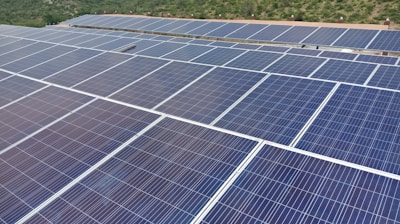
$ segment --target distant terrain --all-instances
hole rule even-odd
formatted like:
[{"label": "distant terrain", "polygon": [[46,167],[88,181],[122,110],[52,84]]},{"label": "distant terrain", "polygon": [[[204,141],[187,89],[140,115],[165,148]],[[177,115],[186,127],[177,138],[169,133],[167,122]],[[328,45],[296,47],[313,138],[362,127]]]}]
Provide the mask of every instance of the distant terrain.
[{"label": "distant terrain", "polygon": [[225,19],[246,19],[250,18],[254,15],[255,19],[276,20],[286,20],[293,14],[296,20],[302,21],[319,22],[337,22],[338,18],[343,17],[346,23],[362,23],[377,24],[382,23],[388,16],[393,23],[400,23],[400,1],[396,0],[376,0],[372,1],[364,0],[336,0],[332,1],[328,0],[283,0],[0,0],[0,23],[29,26],[41,26],[58,22],[84,14],[101,14],[105,13],[142,14],[149,13],[154,16],[167,16],[187,18],[193,17],[200,19],[208,19],[215,18],[220,14]]}]

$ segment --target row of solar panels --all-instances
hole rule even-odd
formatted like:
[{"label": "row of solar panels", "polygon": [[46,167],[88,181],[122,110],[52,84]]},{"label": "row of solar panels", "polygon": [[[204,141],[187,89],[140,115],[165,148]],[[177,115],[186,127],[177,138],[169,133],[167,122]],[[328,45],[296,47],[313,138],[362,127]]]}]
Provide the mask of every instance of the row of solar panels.
[{"label": "row of solar panels", "polygon": [[[367,63],[354,61],[361,60],[388,63],[399,63],[399,58],[368,55],[360,55],[326,51],[320,52],[316,50],[317,56],[296,55],[296,54],[316,52],[308,49],[284,48],[287,52],[272,52],[281,51],[281,47],[269,46],[263,46],[256,50],[252,50],[228,47],[221,47],[209,44],[205,45],[176,42],[166,40],[162,41],[135,38],[135,39],[95,34],[85,34],[77,37],[71,36],[69,32],[63,32],[67,39],[53,39],[49,36],[59,35],[60,32],[51,30],[43,31],[36,29],[32,30],[18,27],[7,26],[2,29],[4,35],[26,38],[30,39],[20,39],[9,37],[3,37],[5,46],[0,46],[3,52],[0,61],[0,67],[14,72],[18,72],[38,78],[43,78],[55,72],[49,69],[38,74],[37,72],[42,66],[35,67],[32,71],[25,71],[32,62],[25,65],[25,61],[37,55],[26,58],[30,54],[39,51],[38,55],[48,55],[60,49],[63,54],[74,49],[63,45],[72,44],[78,47],[91,47],[101,50],[110,50],[122,48],[127,45],[134,43],[136,47],[125,52],[125,53],[166,59],[178,61],[189,61],[195,63],[220,66],[260,72],[259,71],[298,76],[365,85],[400,90],[399,74],[400,74],[399,66],[384,65],[371,62]],[[51,63],[58,63],[70,58],[72,64],[83,59],[75,57],[81,51],[75,51],[58,59],[54,59]],[[37,40],[47,40],[52,43],[60,42],[62,46],[55,46],[49,43],[37,43]],[[348,59],[333,59],[336,57],[345,57]],[[64,61],[62,66],[71,66]],[[99,71],[106,67],[98,67]],[[217,44],[226,42],[213,42]],[[87,77],[82,76],[81,81]],[[93,56],[94,51],[88,56]],[[43,34],[36,36],[38,32]]]},{"label": "row of solar panels", "polygon": [[[337,113],[349,113],[358,123],[343,130],[343,134],[354,136],[349,142],[343,140],[341,135],[331,141],[332,135],[327,133],[324,138],[314,137],[329,130],[327,125],[349,125],[339,119],[322,125],[317,122],[315,128],[298,143],[296,140],[306,124],[335,87],[335,82],[325,82],[314,79],[301,79],[289,76],[271,75],[245,70],[215,66],[220,57],[205,57],[208,61],[192,63],[117,53],[53,45],[46,43],[29,41],[25,48],[0,55],[3,64],[0,68],[6,69],[26,76],[126,103],[188,119],[194,121],[212,125],[259,138],[311,151],[327,147],[323,154],[331,154],[330,150],[339,151],[333,144],[353,144],[352,140],[360,138],[360,148],[371,148],[364,153],[378,152],[383,148],[397,147],[398,143],[392,139],[387,146],[379,141],[376,133],[390,134],[397,133],[394,129],[399,121],[398,114],[391,110],[397,111],[399,104],[389,98],[375,99],[380,93],[391,93],[395,99],[396,92],[340,85],[329,103],[333,103],[335,97],[340,97],[341,91],[352,89],[346,96],[357,95],[359,91],[367,93],[358,97],[344,100],[332,106]],[[342,77],[357,83],[369,77],[372,71],[377,72],[371,80],[377,80],[399,86],[398,82],[393,79],[394,75],[388,69],[388,74],[377,73],[384,66],[337,60],[323,61],[326,59],[287,55],[268,68],[278,69],[280,73],[303,77],[309,74],[329,75],[328,79],[337,79]],[[347,160],[389,172],[398,173],[397,156],[392,155],[389,160],[380,158],[358,161],[349,156]],[[240,63],[246,62],[251,66],[257,66],[257,59],[261,62],[275,61],[279,56],[267,61],[272,53],[266,53],[269,57],[262,57],[258,55],[245,59],[248,52],[235,60],[229,58],[224,60]],[[364,136],[363,132],[358,135],[353,134],[360,129],[375,134]],[[367,116],[371,123],[365,123],[359,116]],[[359,101],[370,106],[360,110]],[[388,127],[380,123],[389,118]],[[391,151],[383,151],[379,156],[391,154]],[[313,138],[323,142],[323,146],[317,144]],[[354,106],[355,112],[345,112]],[[224,52],[226,57],[233,53]],[[274,74],[275,70],[266,70]],[[377,142],[371,141],[377,136]],[[343,104],[343,112],[339,110]],[[327,110],[328,115],[332,110]],[[335,127],[332,132],[337,132]]]},{"label": "row of solar panels", "polygon": [[350,221],[355,223],[374,222],[378,223],[399,222],[400,191],[400,181],[304,155],[241,136],[186,122],[101,99],[16,76],[1,72],[0,77],[11,77],[0,82],[1,90],[7,80],[14,79],[16,85],[25,84],[24,92],[15,90],[20,96],[14,98],[13,104],[0,108],[2,127],[8,133],[17,132],[19,137],[25,135],[24,141],[6,139],[15,144],[6,151],[0,151],[1,187],[0,221],[6,223],[134,223],[187,223],[194,221],[205,223],[247,223],[260,222],[283,223],[316,223],[321,222],[342,223]]},{"label": "row of solar panels", "polygon": [[[187,223],[193,220],[206,223],[261,222],[279,223],[348,222],[400,222],[399,175],[388,176],[399,173],[400,115],[399,92],[299,77],[260,73],[244,69],[226,68],[211,64],[168,60],[160,58],[108,52],[22,39],[18,44],[5,38],[0,38],[3,68],[19,70],[17,75],[0,69],[0,116],[1,162],[0,221],[12,224],[21,219],[31,223],[66,222],[95,223],[136,222],[159,223]],[[304,155],[312,152],[343,160],[334,163]],[[380,175],[367,172],[353,164],[358,164],[387,172]],[[277,142],[296,147],[300,150],[270,143]],[[223,49],[238,50],[218,47],[212,50]]]},{"label": "row of solar panels", "polygon": [[290,43],[297,43],[338,47],[396,52],[400,52],[400,31],[351,29],[339,28],[313,27],[301,26],[251,24],[228,22],[214,22],[198,20],[173,19],[163,18],[139,17],[112,16],[92,15],[85,15],[64,22],[64,23],[79,26],[97,27],[129,30],[133,30],[153,32],[184,35],[197,36],[232,39],[247,40],[265,42]]}]

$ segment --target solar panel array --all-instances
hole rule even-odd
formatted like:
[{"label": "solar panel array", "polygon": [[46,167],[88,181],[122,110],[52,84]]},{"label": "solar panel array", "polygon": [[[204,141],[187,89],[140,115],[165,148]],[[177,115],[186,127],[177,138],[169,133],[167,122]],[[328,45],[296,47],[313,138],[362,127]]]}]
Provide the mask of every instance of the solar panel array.
[{"label": "solar panel array", "polygon": [[291,43],[306,44],[321,46],[346,47],[347,48],[377,50],[393,52],[400,52],[400,31],[352,29],[320,27],[301,26],[258,24],[251,24],[195,20],[181,19],[140,17],[134,16],[127,17],[119,16],[89,15],[86,15],[63,22],[75,26],[107,28],[162,33],[209,37],[230,39],[247,40],[263,42]]},{"label": "solar panel array", "polygon": [[[57,27],[35,28],[0,25],[0,223],[337,223],[400,223],[400,142],[399,61],[397,57],[381,56],[198,39],[110,30]],[[244,39],[265,37],[281,42],[331,44],[340,43],[341,37],[356,48],[381,47],[366,41],[359,41],[358,30],[231,23],[135,17],[131,18],[85,15],[66,22],[79,25],[108,27]],[[394,33],[381,31],[363,31],[363,36],[388,40]]]}]

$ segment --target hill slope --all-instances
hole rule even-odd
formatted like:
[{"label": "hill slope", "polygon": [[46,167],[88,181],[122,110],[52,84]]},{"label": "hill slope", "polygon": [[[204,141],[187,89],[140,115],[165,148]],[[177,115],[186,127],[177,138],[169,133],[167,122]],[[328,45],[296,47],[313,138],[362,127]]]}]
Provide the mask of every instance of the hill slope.
[{"label": "hill slope", "polygon": [[389,16],[393,22],[400,23],[400,2],[397,0],[375,0],[371,1],[365,0],[336,0],[332,1],[326,0],[218,0],[65,0],[0,0],[0,23],[34,26],[42,26],[48,23],[52,23],[68,19],[82,14],[91,13],[128,13],[143,14],[150,11],[152,15],[159,16],[166,16],[169,12],[172,16],[179,17],[191,17],[191,13],[196,18],[214,18],[220,14],[226,19],[247,18],[254,14],[257,19],[280,20],[285,20],[293,14],[297,20],[328,22],[336,22],[339,17],[343,16],[348,23],[379,23]]}]

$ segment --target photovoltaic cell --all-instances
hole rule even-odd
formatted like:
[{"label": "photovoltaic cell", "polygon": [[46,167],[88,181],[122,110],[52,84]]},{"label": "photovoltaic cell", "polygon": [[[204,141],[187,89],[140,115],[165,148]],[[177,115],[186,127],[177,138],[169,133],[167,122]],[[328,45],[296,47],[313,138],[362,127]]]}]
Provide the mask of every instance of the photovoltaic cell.
[{"label": "photovoltaic cell", "polygon": [[208,23],[190,31],[185,34],[200,35],[206,36],[205,35],[205,34],[211,32],[216,29],[222,26],[227,23],[219,22],[210,22]]},{"label": "photovoltaic cell", "polygon": [[336,60],[332,59],[322,66],[312,77],[317,78],[336,81],[352,83],[359,84],[363,84],[374,70],[377,65],[364,63],[347,61]]},{"label": "photovoltaic cell", "polygon": [[398,58],[396,57],[383,56],[371,55],[364,55],[360,54],[357,58],[356,60],[358,61],[369,62],[382,64],[395,65],[396,65]]},{"label": "photovoltaic cell", "polygon": [[246,25],[235,31],[227,36],[226,36],[227,38],[240,39],[246,39],[250,36],[262,30],[268,26],[269,25],[259,24],[246,24]]},{"label": "photovoltaic cell", "polygon": [[267,66],[273,62],[277,59],[282,56],[282,54],[276,53],[263,52],[253,51],[249,51],[234,60],[226,65],[226,66],[230,67],[247,69],[252,70],[261,71]]},{"label": "photovoltaic cell", "polygon": [[265,76],[265,74],[222,68],[217,68],[195,83],[156,109],[159,111],[197,121],[204,123],[210,123],[215,119],[231,105]]},{"label": "photovoltaic cell", "polygon": [[391,51],[400,52],[400,32],[396,31],[392,31],[382,30],[381,31],[374,40],[368,47],[368,49],[373,49]]},{"label": "photovoltaic cell", "polygon": [[244,52],[246,52],[243,50],[235,49],[221,48],[217,48],[193,60],[193,62],[208,64],[215,65],[222,65],[230,61]]},{"label": "photovoltaic cell", "polygon": [[265,51],[280,52],[285,52],[291,48],[285,47],[269,46],[262,46],[262,47],[257,50],[260,50]]},{"label": "photovoltaic cell", "polygon": [[246,156],[255,147],[256,142],[216,131],[170,119],[165,119],[140,137],[119,153],[37,214],[28,222],[36,222],[44,218],[52,222],[79,222],[90,219],[97,222],[104,223],[116,222],[121,223],[176,223],[189,223],[220,187],[223,183]]},{"label": "photovoltaic cell", "polygon": [[313,34],[303,41],[301,43],[311,44],[318,45],[331,45],[336,39],[340,37],[340,35],[348,29],[342,28],[333,28],[321,27],[317,30]]},{"label": "photovoltaic cell", "polygon": [[97,49],[109,51],[116,50],[125,46],[130,45],[137,41],[136,39],[126,38],[121,38],[95,47],[95,49]]},{"label": "photovoltaic cell", "polygon": [[398,151],[400,139],[399,129],[400,121],[400,93],[357,86],[341,85],[302,138],[296,147],[302,149],[369,167],[385,171],[396,174],[400,174],[400,155]]},{"label": "photovoltaic cell", "polygon": [[374,86],[391,89],[400,90],[400,67],[394,66],[386,66],[382,65],[373,76],[371,80],[368,83],[369,86]]},{"label": "photovoltaic cell", "polygon": [[165,32],[169,33],[172,30],[179,27],[189,23],[191,22],[188,20],[176,20],[175,22],[167,24],[167,25],[160,27],[159,28],[154,30],[154,31],[159,32]]},{"label": "photovoltaic cell", "polygon": [[214,41],[209,40],[195,39],[189,42],[193,44],[208,45],[214,42]]},{"label": "photovoltaic cell", "polygon": [[167,41],[172,39],[175,37],[167,36],[163,36],[159,35],[161,36],[157,36],[151,39],[154,40]]},{"label": "photovoltaic cell", "polygon": [[247,39],[253,40],[266,41],[270,41],[274,39],[285,31],[292,27],[293,26],[279,25],[271,25],[266,28],[250,37]]},{"label": "photovoltaic cell", "polygon": [[159,44],[147,49],[137,53],[137,54],[141,55],[157,57],[160,57],[164,55],[172,52],[186,45],[183,45],[185,44],[166,42],[162,42],[164,43]]},{"label": "photovoltaic cell", "polygon": [[45,62],[61,55],[70,52],[74,50],[76,50],[76,48],[69,47],[65,46],[58,45],[53,47],[52,47],[43,51],[39,52],[13,62],[5,65],[0,68],[2,68],[9,71],[15,72],[19,72],[29,68]]},{"label": "photovoltaic cell", "polygon": [[317,29],[317,27],[295,26],[297,27],[294,27],[289,30],[282,35],[272,41],[281,42],[298,43],[302,41],[305,38],[310,35],[313,31]]},{"label": "photovoltaic cell", "polygon": [[170,40],[172,42],[187,43],[191,41],[192,40],[194,39],[190,38],[186,38],[176,37]]},{"label": "photovoltaic cell", "polygon": [[152,31],[160,27],[168,24],[171,23],[175,22],[177,20],[171,20],[173,19],[169,20],[170,19],[166,20],[166,19],[164,20],[160,20],[156,22],[150,24],[142,27],[141,28],[142,31]]},{"label": "photovoltaic cell", "polygon": [[2,207],[1,219],[8,223],[14,223],[23,216],[88,169],[93,165],[149,124],[159,116],[105,101],[96,101],[48,128],[26,141],[0,155],[1,176],[2,196],[1,201],[11,203],[6,207]]},{"label": "photovoltaic cell", "polygon": [[306,49],[296,48],[292,48],[286,53],[294,54],[303,55],[316,56],[320,54],[321,52],[320,50]]},{"label": "photovoltaic cell", "polygon": [[120,63],[132,57],[128,55],[107,52],[77,65],[47,78],[45,80],[50,82],[69,87],[79,83]]},{"label": "photovoltaic cell", "polygon": [[87,92],[103,96],[107,96],[111,94],[136,80],[144,76],[167,63],[169,61],[163,60],[146,58],[142,57],[136,57],[131,59],[126,62],[84,82],[74,87],[75,88]]},{"label": "photovoltaic cell", "polygon": [[226,23],[226,24],[211,32],[205,34],[206,36],[217,37],[224,37],[229,34],[238,29],[246,25],[242,23]]},{"label": "photovoltaic cell", "polygon": [[[45,86],[45,84],[44,84],[27,79],[16,76],[13,76],[0,82],[0,107],[1,107],[11,102],[24,96]],[[4,74],[8,74],[6,73],[1,73]]]},{"label": "photovoltaic cell", "polygon": [[112,95],[111,98],[136,105],[148,108],[152,108],[197,78],[209,70],[211,67],[207,66],[177,62],[173,62],[150,75]]},{"label": "photovoltaic cell", "polygon": [[2,55],[0,57],[0,66],[4,65],[24,57],[35,53],[35,52],[43,50],[50,47],[54,46],[54,45],[46,43],[41,43],[39,42],[19,49]]},{"label": "photovoltaic cell", "polygon": [[236,48],[247,49],[257,49],[261,47],[261,45],[251,44],[236,44],[232,47]]},{"label": "photovoltaic cell", "polygon": [[100,36],[93,34],[86,34],[84,35],[77,35],[77,37],[72,39],[71,39],[61,42],[60,43],[68,45],[76,46],[85,42],[98,38]]},{"label": "photovoltaic cell", "polygon": [[87,41],[76,45],[77,46],[89,48],[93,48],[97,46],[102,45],[109,42],[113,41],[117,39],[117,37],[111,36],[99,36],[99,37],[92,40]]},{"label": "photovoltaic cell", "polygon": [[60,57],[54,59],[38,65],[20,73],[34,78],[41,79],[60,71],[69,67],[92,57],[101,53],[100,51],[91,50],[85,49],[79,49],[69,53]]},{"label": "photovoltaic cell", "polygon": [[2,55],[8,52],[16,50],[16,49],[25,47],[32,44],[37,43],[37,42],[29,40],[25,40],[24,39],[20,40],[10,43],[6,45],[0,46],[0,55]]},{"label": "photovoltaic cell", "polygon": [[368,30],[354,29],[350,29],[346,32],[336,41],[332,44],[332,46],[336,46],[353,48],[357,48],[364,49],[372,39],[377,33],[379,31],[375,30]]},{"label": "photovoltaic cell", "polygon": [[168,32],[170,33],[183,34],[195,29],[209,22],[203,21],[193,21],[189,23],[187,23],[181,26],[176,28],[169,31]]},{"label": "photovoltaic cell", "polygon": [[189,61],[196,57],[203,54],[204,53],[213,49],[215,49],[212,47],[196,45],[188,45],[168,54],[163,56],[163,58],[166,58],[176,60]]},{"label": "photovoltaic cell", "polygon": [[318,56],[321,57],[333,58],[340,59],[353,60],[356,56],[357,58],[357,54],[348,53],[338,52],[328,51],[324,51]]},{"label": "photovoltaic cell", "polygon": [[222,41],[216,41],[211,43],[210,42],[209,46],[213,46],[226,47],[231,47],[235,45],[235,43]]},{"label": "photovoltaic cell", "polygon": [[21,39],[17,38],[11,37],[3,37],[0,41],[0,46],[3,46],[13,42],[15,42]]},{"label": "photovoltaic cell", "polygon": [[92,99],[92,97],[90,97],[54,87],[49,87],[5,107],[0,110],[0,149],[4,149],[12,144],[13,144],[44,126],[68,113]]},{"label": "photovoltaic cell", "polygon": [[11,76],[13,75],[7,72],[1,71],[0,72],[0,80],[4,79],[10,76]]},{"label": "photovoltaic cell", "polygon": [[304,77],[309,75],[325,61],[327,59],[320,58],[292,55],[285,55],[285,56],[267,68],[265,71],[270,72],[284,74],[299,76],[304,76]]},{"label": "photovoltaic cell", "polygon": [[277,142],[283,144],[289,144],[302,128],[332,89],[335,84],[320,81],[272,75],[215,124],[216,126],[271,141]]},{"label": "photovoltaic cell", "polygon": [[149,40],[142,40],[135,42],[135,47],[124,52],[125,53],[133,54],[139,51],[141,51],[145,49],[149,48],[158,44],[162,42],[161,41]]},{"label": "photovoltaic cell", "polygon": [[375,223],[392,223],[400,221],[399,216],[395,216],[400,205],[400,197],[398,193],[400,186],[400,181],[321,160],[270,146],[265,146],[217,203],[204,219],[202,223],[343,223],[347,222],[358,223],[370,222]]}]

